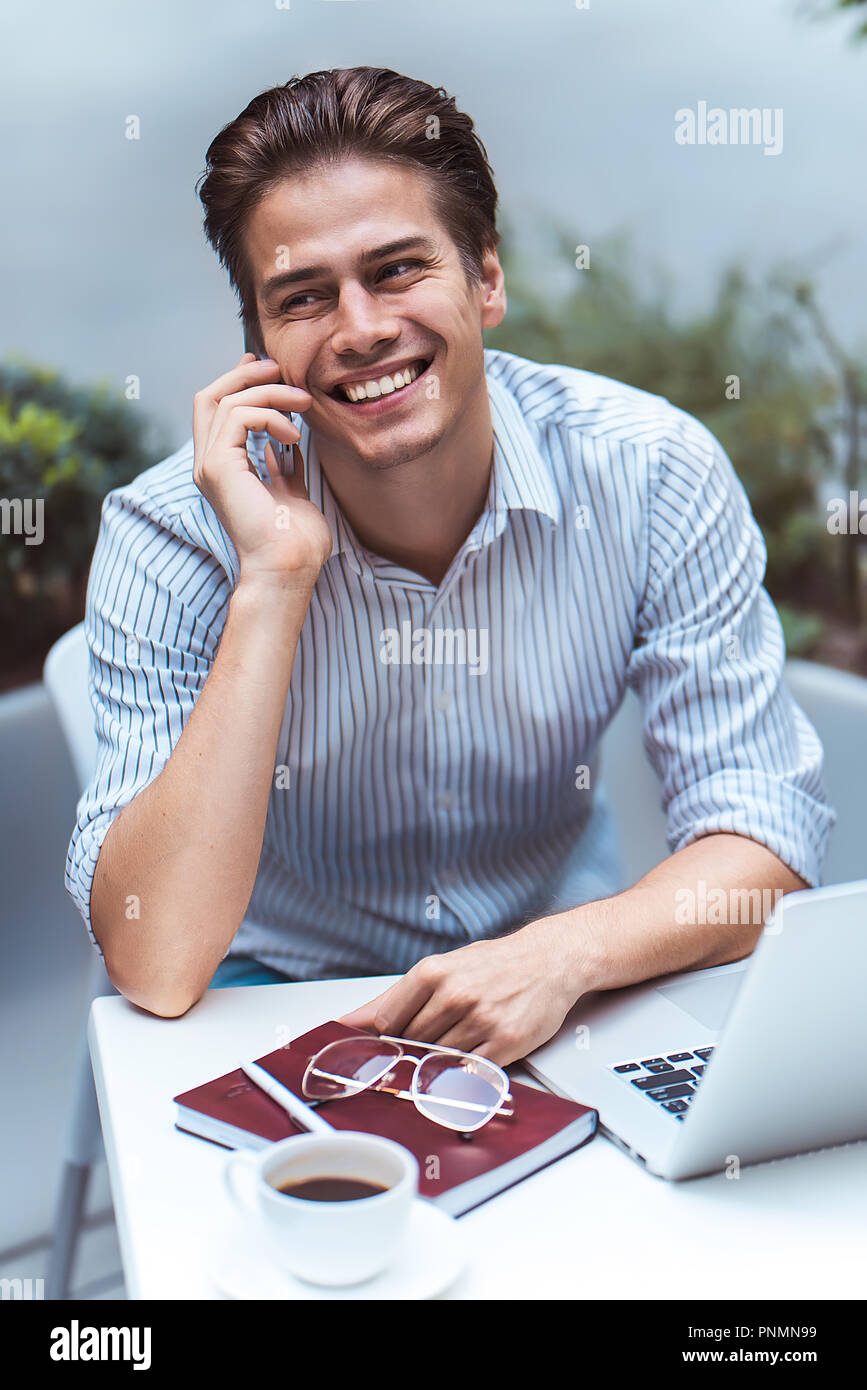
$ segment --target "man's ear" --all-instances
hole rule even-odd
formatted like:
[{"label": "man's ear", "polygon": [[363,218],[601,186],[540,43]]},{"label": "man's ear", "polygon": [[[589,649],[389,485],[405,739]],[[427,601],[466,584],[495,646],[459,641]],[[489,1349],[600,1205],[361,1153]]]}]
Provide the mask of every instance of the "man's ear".
[{"label": "man's ear", "polygon": [[486,251],[482,261],[480,284],[481,300],[481,325],[483,329],[497,327],[502,321],[506,314],[507,302],[503,272],[496,250]]}]

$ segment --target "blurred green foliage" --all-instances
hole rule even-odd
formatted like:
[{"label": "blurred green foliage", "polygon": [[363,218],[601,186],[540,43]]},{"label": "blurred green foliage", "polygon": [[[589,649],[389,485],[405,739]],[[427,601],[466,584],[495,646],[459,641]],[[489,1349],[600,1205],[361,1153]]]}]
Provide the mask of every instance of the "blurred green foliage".
[{"label": "blurred green foliage", "polygon": [[863,18],[867,4],[867,0],[793,0],[795,16],[816,21],[835,21],[843,14],[851,18],[859,17],[860,22],[849,28],[847,36],[850,42],[858,43],[867,38],[867,19]]},{"label": "blurred green foliage", "polygon": [[57,372],[22,360],[0,363],[0,498],[43,501],[44,538],[41,544],[26,545],[23,534],[0,535],[0,617],[2,665],[8,672],[22,666],[32,679],[32,663],[41,661],[52,641],[81,617],[86,582],[99,524],[101,501],[109,490],[128,481],[161,456],[159,443],[149,447],[150,427],[136,406],[104,383],[83,387],[70,386]]},{"label": "blurred green foliage", "polygon": [[790,655],[805,655],[817,645],[839,592],[837,555],[816,488],[831,466],[839,389],[820,356],[794,287],[778,276],[757,285],[738,266],[723,272],[708,311],[683,317],[674,313],[672,288],[666,276],[638,259],[631,238],[624,235],[593,243],[585,268],[572,238],[552,229],[552,263],[569,269],[559,293],[532,281],[522,256],[503,249],[509,310],[502,326],[486,334],[486,345],[543,362],[560,362],[601,374],[665,397],[703,422],[722,443],[744,485],[768,549],[766,588],[784,612]]},{"label": "blurred green foliage", "polygon": [[[852,9],[856,7],[863,7],[867,4],[867,0],[834,0],[833,8],[837,11]],[[857,39],[862,39],[867,38],[867,20],[863,20],[853,32],[853,37]]]}]

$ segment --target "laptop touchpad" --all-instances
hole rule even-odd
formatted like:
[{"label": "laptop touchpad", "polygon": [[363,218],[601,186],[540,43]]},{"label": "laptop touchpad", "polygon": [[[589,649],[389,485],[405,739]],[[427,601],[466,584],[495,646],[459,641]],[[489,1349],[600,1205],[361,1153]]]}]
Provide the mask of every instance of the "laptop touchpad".
[{"label": "laptop touchpad", "polygon": [[746,965],[743,969],[703,979],[683,981],[667,986],[659,987],[658,992],[686,1013],[708,1028],[719,1029],[723,1026],[746,973]]}]

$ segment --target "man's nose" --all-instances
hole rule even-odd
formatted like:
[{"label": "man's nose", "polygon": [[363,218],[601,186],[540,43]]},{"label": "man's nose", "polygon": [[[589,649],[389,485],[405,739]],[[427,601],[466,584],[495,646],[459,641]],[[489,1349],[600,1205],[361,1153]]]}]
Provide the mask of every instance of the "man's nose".
[{"label": "man's nose", "polygon": [[355,353],[361,356],[369,355],[380,343],[391,341],[398,337],[400,330],[399,320],[384,302],[359,283],[341,286],[337,309],[337,319],[331,345],[336,354]]}]

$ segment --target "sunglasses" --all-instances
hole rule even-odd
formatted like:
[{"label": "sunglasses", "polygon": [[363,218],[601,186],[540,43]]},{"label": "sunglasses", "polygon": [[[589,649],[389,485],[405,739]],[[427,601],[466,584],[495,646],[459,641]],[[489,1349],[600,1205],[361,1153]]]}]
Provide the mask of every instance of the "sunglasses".
[{"label": "sunglasses", "polygon": [[[321,1101],[339,1100],[373,1089],[413,1103],[421,1115],[444,1127],[467,1134],[479,1129],[496,1115],[511,1116],[513,1111],[504,1107],[511,1098],[509,1077],[499,1066],[479,1055],[447,1047],[384,1035],[377,1037],[365,1035],[329,1043],[310,1059],[301,1084],[304,1097]],[[412,1068],[407,1088],[392,1085],[398,1065],[408,1063]],[[403,1050],[407,1047],[421,1049],[422,1055],[416,1058]]]}]

